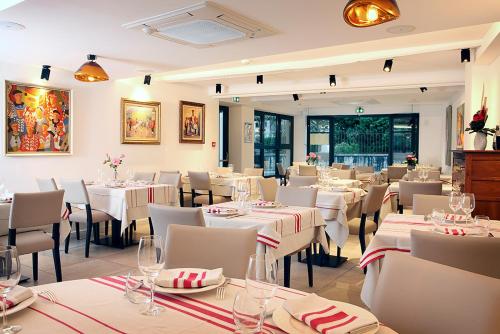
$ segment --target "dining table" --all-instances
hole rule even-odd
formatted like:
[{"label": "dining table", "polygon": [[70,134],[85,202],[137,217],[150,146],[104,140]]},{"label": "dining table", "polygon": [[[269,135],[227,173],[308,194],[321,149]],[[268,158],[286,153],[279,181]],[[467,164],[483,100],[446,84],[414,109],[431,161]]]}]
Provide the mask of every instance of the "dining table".
[{"label": "dining table", "polygon": [[[239,183],[244,182],[248,184],[248,190],[250,194],[250,198],[254,199],[258,198],[259,192],[258,180],[264,178],[261,176],[251,176],[238,173],[232,173],[222,174],[210,173],[211,189],[214,195],[228,197],[234,200],[238,200],[238,194],[237,187]],[[190,180],[188,176],[182,176],[183,192],[191,192]],[[203,191],[199,192],[203,194]]]},{"label": "dining table", "polygon": [[[86,333],[98,334],[117,333],[144,333],[157,334],[161,333],[178,334],[210,334],[235,333],[236,327],[232,310],[236,295],[245,289],[245,281],[240,279],[231,279],[226,288],[224,298],[218,299],[214,290],[190,294],[170,294],[157,292],[155,295],[157,304],[164,307],[165,311],[155,317],[142,315],[140,311],[145,305],[130,303],[125,295],[126,276],[108,276],[35,286],[31,289],[39,292],[48,291],[57,299],[51,302],[46,293],[39,294],[33,304],[7,317],[9,324],[22,326],[22,333],[50,334],[55,333],[63,334]],[[281,308],[286,300],[308,296],[305,292],[286,288],[278,287],[276,294],[268,304],[275,309]],[[276,334],[287,333],[280,329],[270,316],[265,319],[264,328]],[[382,325],[377,333],[382,334],[397,333]]]},{"label": "dining table", "polygon": [[[425,219],[423,215],[412,215],[388,214],[383,220],[368,246],[360,259],[359,265],[361,269],[367,269],[361,293],[361,300],[370,308],[386,252],[391,251],[403,252],[409,255],[411,248],[411,230],[432,231],[435,226],[432,222]],[[500,221],[491,221],[490,234],[496,238],[500,238]]]}]

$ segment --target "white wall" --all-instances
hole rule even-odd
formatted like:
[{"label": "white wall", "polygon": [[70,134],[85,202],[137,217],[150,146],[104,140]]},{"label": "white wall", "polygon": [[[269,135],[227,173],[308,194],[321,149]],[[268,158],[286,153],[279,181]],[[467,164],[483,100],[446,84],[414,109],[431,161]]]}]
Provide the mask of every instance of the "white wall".
[{"label": "white wall", "polygon": [[[95,179],[98,167],[106,170],[102,163],[106,153],[117,155],[122,153],[126,155],[122,173],[128,168],[138,171],[143,170],[153,171],[164,170],[211,170],[217,166],[217,147],[211,148],[212,141],[218,142],[218,102],[208,96],[205,90],[189,85],[167,84],[153,81],[151,86],[144,86],[140,80],[112,81],[101,83],[78,83],[68,71],[52,70],[50,82],[39,80],[40,68],[0,63],[0,80],[4,92],[4,80],[41,84],[48,86],[73,89],[73,156],[44,156],[22,157],[0,156],[0,176],[10,191],[29,191],[36,190],[35,177],[78,178]],[[121,97],[145,101],[161,101],[161,145],[126,145],[120,143],[120,101]],[[186,100],[206,104],[206,131],[205,144],[180,144],[178,138],[179,110],[179,100]],[[5,93],[0,99],[0,110],[5,110]],[[2,148],[5,147],[4,140],[5,134],[2,126],[1,133]]]},{"label": "white wall", "polygon": [[235,171],[243,172],[244,168],[250,168],[254,167],[254,159],[253,150],[254,146],[252,137],[252,143],[244,143],[244,125],[246,121],[253,125],[254,115],[254,110],[252,107],[241,105],[231,105],[229,108],[229,163],[233,165]]}]

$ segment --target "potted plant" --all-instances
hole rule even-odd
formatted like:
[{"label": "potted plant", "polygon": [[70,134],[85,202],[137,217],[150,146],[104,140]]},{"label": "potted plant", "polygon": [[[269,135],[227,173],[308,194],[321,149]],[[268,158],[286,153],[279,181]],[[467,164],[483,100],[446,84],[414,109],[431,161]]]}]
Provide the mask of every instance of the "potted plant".
[{"label": "potted plant", "polygon": [[414,170],[416,166],[417,162],[417,159],[415,154],[413,153],[409,154],[408,154],[405,159],[405,163],[407,164],[407,169],[410,170]]},{"label": "potted plant", "polygon": [[315,165],[320,158],[320,156],[313,152],[311,152],[307,155],[306,156],[306,161],[308,165]]},{"label": "potted plant", "polygon": [[488,98],[483,96],[481,109],[474,114],[473,119],[469,124],[469,127],[465,129],[470,134],[475,133],[474,144],[474,148],[477,150],[485,150],[487,143],[487,136],[489,135],[493,136],[495,129],[487,128],[486,129],[485,124],[488,118],[488,109],[486,103]]},{"label": "potted plant", "polygon": [[116,181],[118,178],[118,169],[121,164],[123,164],[123,160],[125,156],[124,154],[121,154],[119,157],[111,158],[109,154],[106,154],[106,158],[103,163],[104,164],[109,166],[113,171],[114,180]]}]

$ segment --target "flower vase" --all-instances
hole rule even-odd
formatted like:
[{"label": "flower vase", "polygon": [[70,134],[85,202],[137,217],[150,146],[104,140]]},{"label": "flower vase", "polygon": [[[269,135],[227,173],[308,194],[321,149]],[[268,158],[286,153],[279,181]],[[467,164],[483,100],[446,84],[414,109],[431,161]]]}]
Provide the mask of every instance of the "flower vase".
[{"label": "flower vase", "polygon": [[407,170],[415,170],[416,166],[417,165],[408,164],[407,166]]},{"label": "flower vase", "polygon": [[113,173],[113,180],[116,181],[118,180],[118,171],[115,169]]},{"label": "flower vase", "polygon": [[474,139],[474,146],[475,150],[485,150],[487,145],[487,136],[485,133],[481,132],[476,132]]}]

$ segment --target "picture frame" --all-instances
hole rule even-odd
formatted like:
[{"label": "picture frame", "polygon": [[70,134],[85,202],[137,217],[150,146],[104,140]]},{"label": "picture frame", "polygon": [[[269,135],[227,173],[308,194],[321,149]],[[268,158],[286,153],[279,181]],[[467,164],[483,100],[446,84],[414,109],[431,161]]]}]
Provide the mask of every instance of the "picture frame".
[{"label": "picture frame", "polygon": [[205,144],[205,104],[186,101],[179,101],[179,143],[201,144]]},{"label": "picture frame", "polygon": [[244,125],[244,143],[252,143],[253,141],[253,124],[249,122],[245,122]]},{"label": "picture frame", "polygon": [[161,102],[149,101],[148,102],[131,100],[126,98],[122,98],[120,111],[121,115],[121,144],[134,144],[159,145],[161,142]]},{"label": "picture frame", "polygon": [[456,141],[456,148],[459,149],[463,149],[464,145],[464,115],[465,105],[463,102],[461,105],[457,107],[457,116]]},{"label": "picture frame", "polygon": [[73,147],[73,125],[72,102],[72,91],[73,90],[5,80],[5,84],[4,151],[4,156],[50,156],[71,155]]}]

